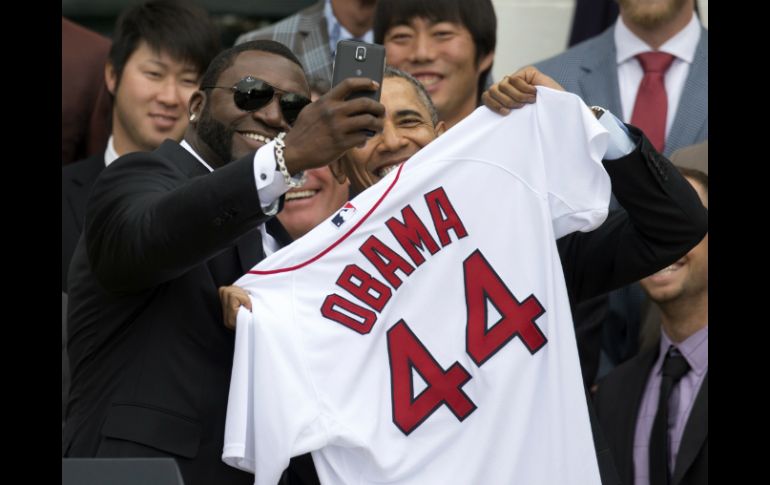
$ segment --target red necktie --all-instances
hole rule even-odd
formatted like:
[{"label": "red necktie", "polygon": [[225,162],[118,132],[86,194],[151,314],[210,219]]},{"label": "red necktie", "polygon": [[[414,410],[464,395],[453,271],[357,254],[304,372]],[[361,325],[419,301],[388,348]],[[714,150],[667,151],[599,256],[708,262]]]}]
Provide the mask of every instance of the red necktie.
[{"label": "red necktie", "polygon": [[641,129],[659,152],[663,152],[665,137],[667,110],[667,98],[664,81],[665,73],[673,61],[674,55],[662,52],[648,52],[636,56],[645,72],[638,90],[631,119],[631,124]]}]

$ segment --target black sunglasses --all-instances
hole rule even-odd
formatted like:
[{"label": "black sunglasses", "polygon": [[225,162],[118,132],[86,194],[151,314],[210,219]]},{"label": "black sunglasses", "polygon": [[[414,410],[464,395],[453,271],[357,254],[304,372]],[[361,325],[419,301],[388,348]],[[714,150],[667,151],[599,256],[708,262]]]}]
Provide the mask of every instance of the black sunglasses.
[{"label": "black sunglasses", "polygon": [[[255,78],[251,76],[247,76],[239,81],[234,87],[214,86],[202,86],[201,89],[212,89],[216,88],[232,90],[234,102],[237,107],[243,111],[250,112],[256,111],[271,102],[276,93],[276,89],[265,81]],[[307,105],[311,103],[310,99],[299,94],[291,93],[284,93],[280,95],[279,104],[284,117],[289,125],[293,125],[301,110]]]}]

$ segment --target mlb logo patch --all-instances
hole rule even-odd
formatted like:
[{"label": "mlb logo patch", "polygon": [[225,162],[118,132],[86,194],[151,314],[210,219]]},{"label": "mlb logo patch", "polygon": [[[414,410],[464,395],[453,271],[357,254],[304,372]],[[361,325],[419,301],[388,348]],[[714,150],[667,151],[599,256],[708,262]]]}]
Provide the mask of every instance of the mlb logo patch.
[{"label": "mlb logo patch", "polygon": [[331,220],[331,221],[335,226],[339,227],[349,220],[357,210],[349,201],[343,207]]}]

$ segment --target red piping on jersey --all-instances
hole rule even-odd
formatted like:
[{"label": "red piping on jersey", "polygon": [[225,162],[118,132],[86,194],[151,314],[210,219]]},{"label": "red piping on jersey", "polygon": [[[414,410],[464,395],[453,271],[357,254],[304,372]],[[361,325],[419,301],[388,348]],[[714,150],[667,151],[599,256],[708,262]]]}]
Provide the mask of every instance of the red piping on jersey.
[{"label": "red piping on jersey", "polygon": [[271,270],[249,270],[246,274],[266,275],[287,272],[299,269],[310,264],[318,260],[341,243],[347,238],[364,222],[368,219],[368,218],[381,203],[392,189],[398,180],[405,163],[402,163],[398,168],[395,178],[382,195],[366,214],[349,231],[323,251],[312,258],[302,263],[290,267]]}]

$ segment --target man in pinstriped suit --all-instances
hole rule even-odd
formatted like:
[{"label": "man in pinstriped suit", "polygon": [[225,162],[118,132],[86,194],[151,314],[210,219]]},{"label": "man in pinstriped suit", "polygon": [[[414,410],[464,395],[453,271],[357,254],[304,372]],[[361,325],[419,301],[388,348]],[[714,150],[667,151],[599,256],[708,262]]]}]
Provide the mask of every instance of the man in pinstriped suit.
[{"label": "man in pinstriped suit", "polygon": [[[579,95],[588,105],[599,105],[608,109],[626,122],[630,121],[642,70],[634,55],[644,51],[659,50],[675,55],[675,59],[665,75],[668,109],[664,154],[668,156],[676,149],[708,139],[708,33],[694,13],[695,0],[670,0],[652,3],[641,0],[618,0],[620,13],[619,20],[602,34],[579,44],[552,58],[540,62],[534,65],[569,90]],[[598,373],[600,377],[613,367],[637,353],[640,319],[639,315],[644,296],[637,284],[611,293],[609,299],[609,314],[602,302],[587,302],[579,307],[575,315],[584,378],[589,386]],[[600,341],[602,349],[602,368],[598,369]]]},{"label": "man in pinstriped suit", "polygon": [[236,40],[236,44],[259,39],[268,39],[277,41],[287,46],[300,59],[309,82],[313,84],[320,80],[325,81],[330,86],[332,76],[333,54],[337,41],[354,38],[368,42],[373,42],[372,29],[374,10],[377,0],[320,0],[309,7],[270,26],[243,34]]}]

